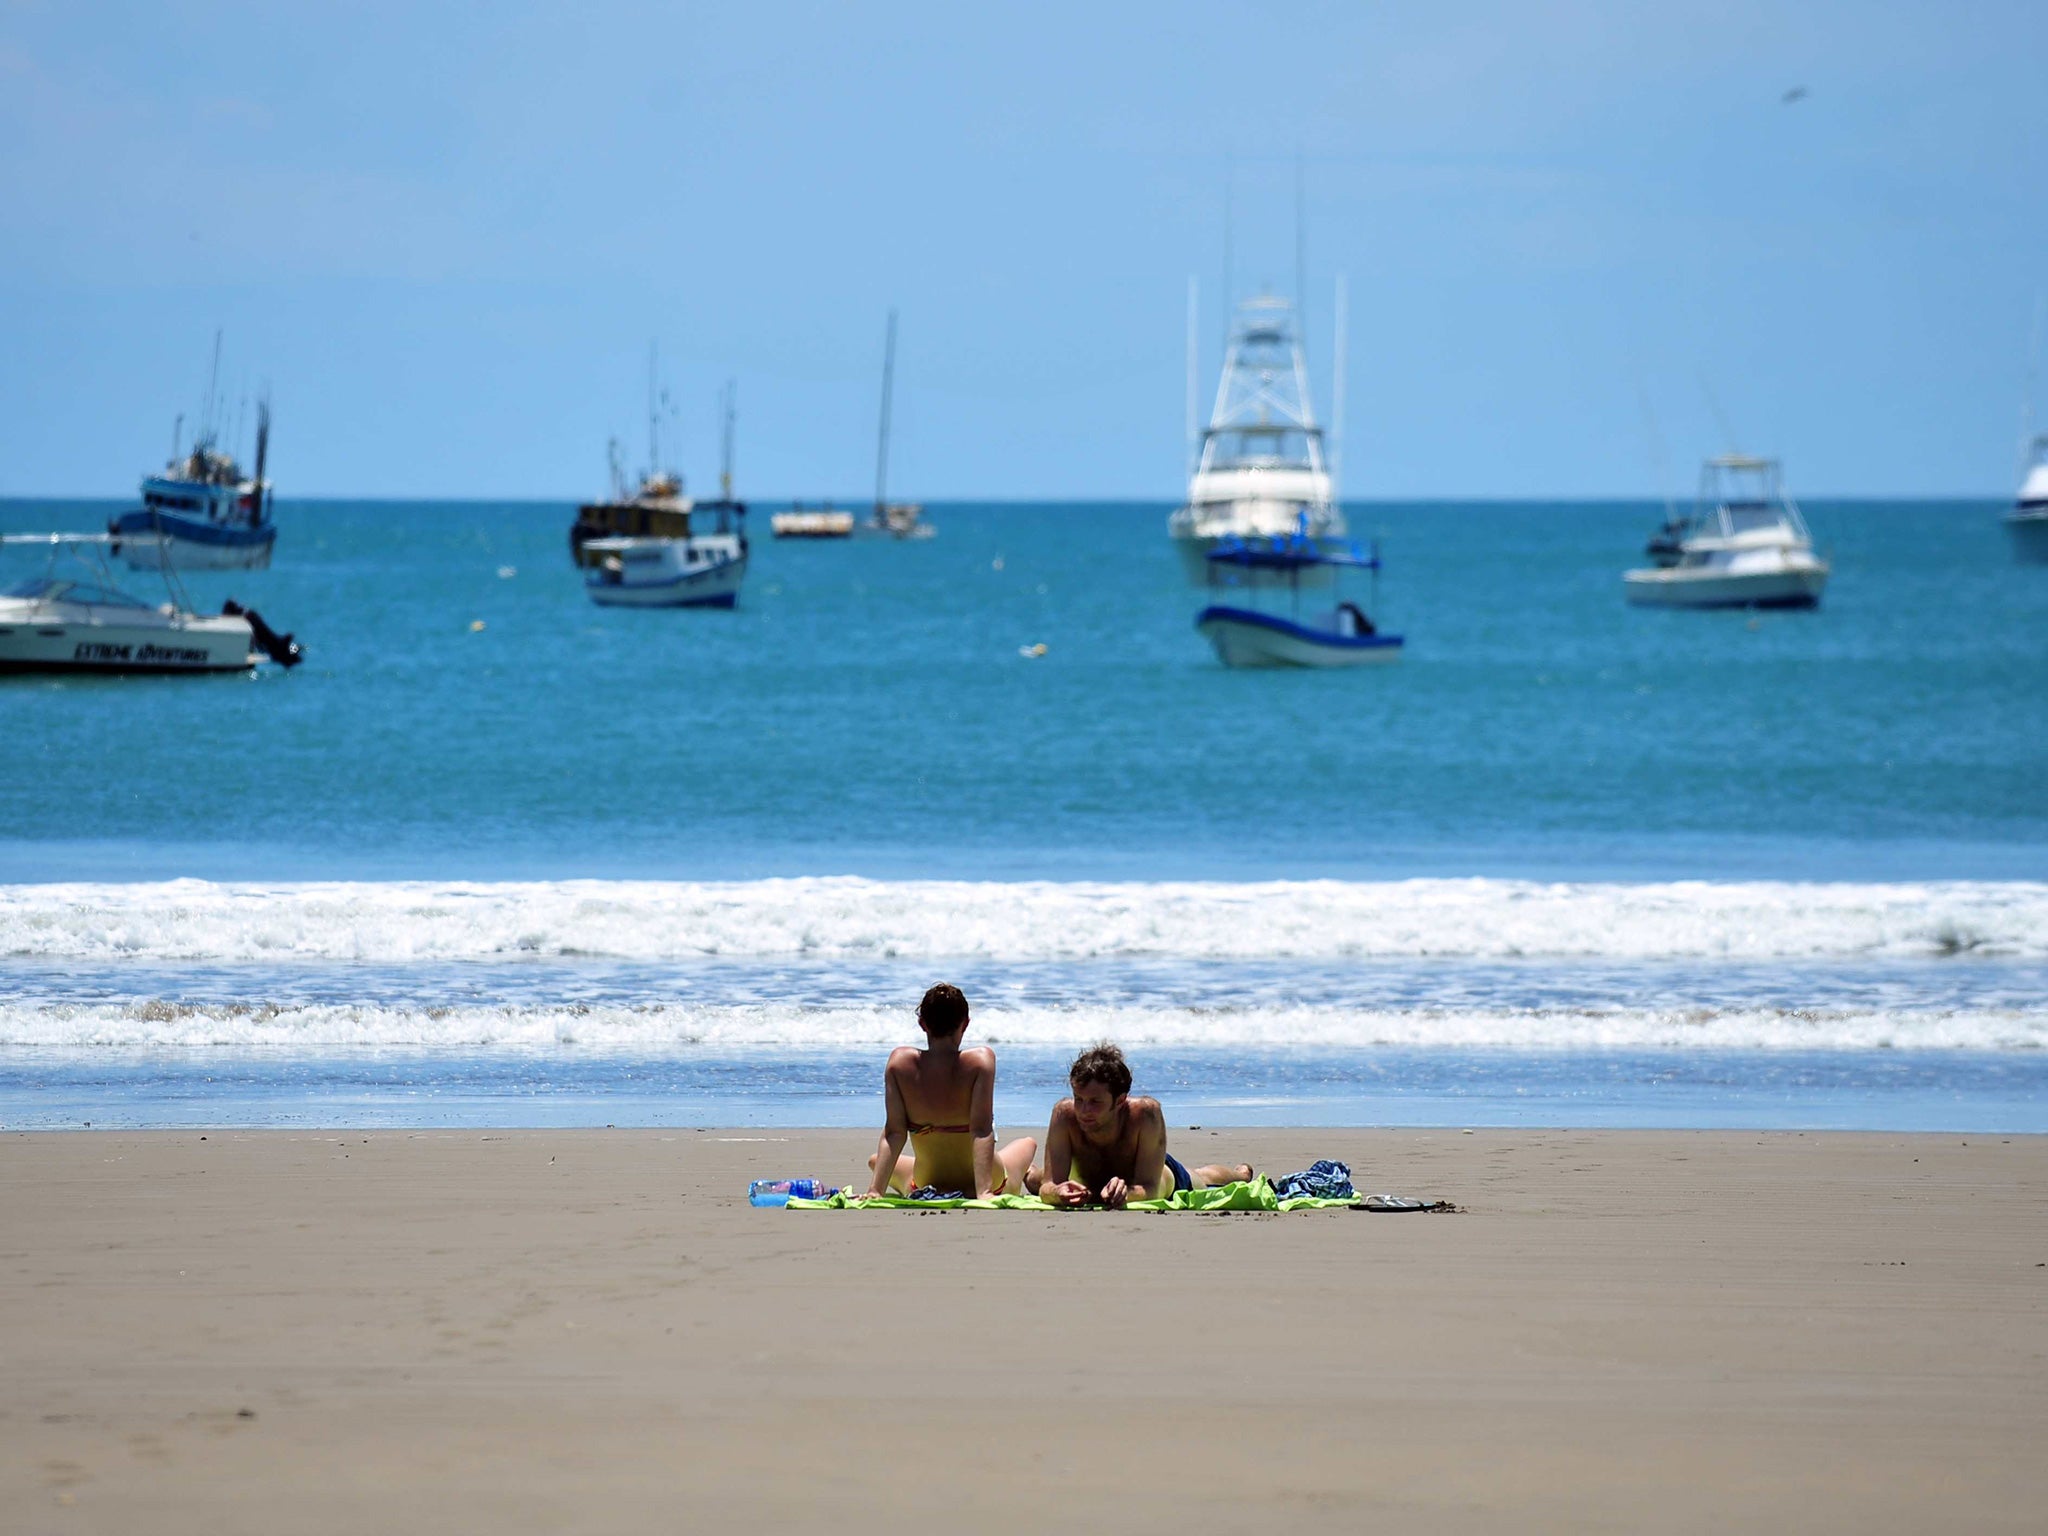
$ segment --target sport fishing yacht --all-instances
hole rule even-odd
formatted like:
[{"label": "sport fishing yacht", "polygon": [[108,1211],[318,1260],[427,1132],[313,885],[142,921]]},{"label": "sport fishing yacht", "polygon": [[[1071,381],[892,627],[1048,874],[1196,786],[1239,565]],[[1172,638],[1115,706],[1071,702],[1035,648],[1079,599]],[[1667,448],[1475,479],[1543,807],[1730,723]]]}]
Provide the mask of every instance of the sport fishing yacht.
[{"label": "sport fishing yacht", "polygon": [[1635,605],[1674,607],[1815,607],[1820,601],[1831,567],[1814,553],[1811,536],[1795,503],[1784,490],[1778,461],[1732,454],[1709,460],[1703,469],[1698,502],[1673,565],[1628,570],[1624,577],[1627,599]]},{"label": "sport fishing yacht", "polygon": [[[1224,539],[1306,539],[1316,545],[1340,546],[1347,528],[1335,498],[1334,476],[1326,460],[1324,434],[1313,414],[1304,350],[1294,331],[1294,305],[1283,299],[1264,295],[1241,304],[1233,323],[1214,405],[1189,484],[1187,504],[1171,515],[1168,529],[1192,581],[1208,582],[1208,556]],[[1327,583],[1329,572],[1312,565],[1300,573]]]},{"label": "sport fishing yacht", "polygon": [[[0,543],[47,548],[51,563],[43,575],[16,583],[0,591],[0,672],[49,671],[153,673],[249,670],[267,657],[287,668],[300,664],[303,652],[291,635],[278,635],[254,612],[230,600],[214,615],[194,613],[178,587],[172,565],[160,564],[170,600],[155,606],[116,588],[96,552],[115,543],[113,535],[29,534],[4,536]],[[80,569],[59,569],[59,555],[72,555]]]},{"label": "sport fishing yacht", "polygon": [[2048,433],[2034,436],[2028,446],[2026,466],[2015,504],[2004,519],[2017,559],[2028,564],[2048,564]]}]

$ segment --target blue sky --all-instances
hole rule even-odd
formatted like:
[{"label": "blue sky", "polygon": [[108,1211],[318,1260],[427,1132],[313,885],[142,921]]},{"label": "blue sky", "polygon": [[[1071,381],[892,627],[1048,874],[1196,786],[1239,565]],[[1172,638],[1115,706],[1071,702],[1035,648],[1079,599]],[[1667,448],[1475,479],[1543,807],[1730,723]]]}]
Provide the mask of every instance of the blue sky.
[{"label": "blue sky", "polygon": [[1699,456],[1736,443],[1784,455],[1794,490],[1818,495],[2009,492],[2036,297],[2048,287],[2046,7],[2011,4],[926,4],[669,6],[0,4],[0,495],[121,494],[168,452],[173,415],[197,413],[216,324],[230,396],[271,387],[281,494],[572,497],[600,489],[609,434],[643,457],[645,348],[659,338],[686,474],[711,482],[719,384],[738,379],[742,493],[856,496],[870,483],[884,313],[903,312],[892,489],[908,497],[1174,497],[1181,487],[1185,283],[1202,286],[1205,403],[1217,364],[1227,187],[1238,290],[1293,288],[1295,164],[1304,174],[1313,368],[1327,404],[1331,281],[1348,275],[1351,313],[1344,492],[1351,497],[1634,495],[1690,484]]}]

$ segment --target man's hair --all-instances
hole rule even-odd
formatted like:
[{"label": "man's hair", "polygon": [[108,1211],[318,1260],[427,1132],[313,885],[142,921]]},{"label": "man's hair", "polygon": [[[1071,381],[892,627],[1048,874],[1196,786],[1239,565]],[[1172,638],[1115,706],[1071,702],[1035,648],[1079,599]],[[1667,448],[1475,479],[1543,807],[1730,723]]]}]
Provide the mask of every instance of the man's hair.
[{"label": "man's hair", "polygon": [[1077,1091],[1084,1086],[1093,1083],[1107,1087],[1115,1098],[1128,1095],[1132,1082],[1132,1074],[1120,1048],[1111,1043],[1101,1042],[1082,1052],[1070,1067],[1069,1079],[1071,1087]]},{"label": "man's hair", "polygon": [[927,1034],[944,1036],[952,1033],[969,1019],[968,1000],[957,986],[940,982],[927,990],[918,1006],[918,1021]]}]

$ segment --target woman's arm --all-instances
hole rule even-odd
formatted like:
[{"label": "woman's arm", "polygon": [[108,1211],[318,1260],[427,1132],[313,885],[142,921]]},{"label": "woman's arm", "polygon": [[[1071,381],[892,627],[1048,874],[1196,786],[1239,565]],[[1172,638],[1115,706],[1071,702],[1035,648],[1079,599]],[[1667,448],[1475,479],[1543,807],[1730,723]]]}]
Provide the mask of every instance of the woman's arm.
[{"label": "woman's arm", "polygon": [[886,1195],[909,1133],[908,1117],[893,1057],[885,1070],[885,1126],[879,1142],[871,1187],[867,1193],[872,1196]]},{"label": "woman's arm", "polygon": [[969,1123],[973,1138],[972,1159],[975,1199],[987,1199],[993,1194],[996,1162],[993,1120],[993,1092],[995,1077],[994,1050],[985,1048],[987,1067],[975,1073]]}]

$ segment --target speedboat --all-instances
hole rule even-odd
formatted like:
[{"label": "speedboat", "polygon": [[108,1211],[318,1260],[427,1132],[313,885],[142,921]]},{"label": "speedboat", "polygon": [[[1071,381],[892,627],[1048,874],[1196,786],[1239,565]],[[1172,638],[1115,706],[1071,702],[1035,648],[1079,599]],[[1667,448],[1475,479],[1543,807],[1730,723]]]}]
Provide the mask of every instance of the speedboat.
[{"label": "speedboat", "polygon": [[2033,437],[2029,445],[2027,466],[2015,504],[2004,519],[2017,558],[2024,563],[2048,565],[2048,433]]},{"label": "speedboat", "polygon": [[302,650],[290,635],[278,635],[255,612],[229,600],[217,615],[192,612],[164,566],[172,600],[154,606],[113,586],[102,565],[88,561],[77,575],[57,570],[56,555],[111,545],[112,535],[7,535],[2,543],[48,547],[52,566],[44,575],[19,582],[0,592],[0,672],[63,671],[120,673],[245,671],[267,658],[289,668],[303,660]]},{"label": "speedboat", "polygon": [[1674,565],[1628,570],[1624,577],[1627,601],[1640,606],[1703,608],[1793,608],[1818,606],[1831,566],[1814,553],[1811,536],[1795,503],[1783,489],[1780,465],[1774,460],[1727,454],[1709,461],[1703,469],[1699,501]]},{"label": "speedboat", "polygon": [[[586,590],[593,601],[606,606],[657,607],[734,607],[748,563],[748,544],[742,525],[744,506],[729,502],[703,504],[687,514],[685,532],[679,536],[607,537],[587,539],[581,549],[589,563],[585,573]],[[689,518],[703,518],[710,526],[695,530],[686,525]]]},{"label": "speedboat", "polygon": [[[1324,435],[1313,414],[1304,350],[1293,329],[1293,306],[1284,299],[1264,295],[1242,304],[1234,320],[1211,417],[1202,435],[1185,505],[1170,515],[1168,529],[1191,581],[1209,581],[1208,555],[1226,541],[1305,537],[1318,546],[1342,551],[1346,524],[1335,500],[1334,475],[1325,458]],[[1311,567],[1292,576],[1326,584],[1332,572]]]},{"label": "speedboat", "polygon": [[[1376,577],[1381,565],[1376,547],[1369,558],[1353,545],[1338,553],[1319,546],[1304,534],[1289,538],[1253,540],[1225,536],[1205,557],[1212,596],[1229,600],[1212,602],[1197,615],[1196,629],[1210,640],[1221,662],[1230,667],[1347,667],[1393,662],[1402,655],[1404,637],[1380,633],[1366,611],[1334,590],[1346,571],[1365,570]],[[1333,606],[1302,611],[1302,591],[1306,584],[1317,602],[1334,597]],[[1291,594],[1286,615],[1273,611],[1283,588]]]},{"label": "speedboat", "polygon": [[[269,566],[277,532],[271,513],[272,486],[264,476],[271,416],[267,399],[258,401],[253,475],[245,476],[232,454],[222,448],[210,420],[203,423],[189,452],[181,452],[177,441],[183,422],[174,431],[173,455],[163,471],[141,480],[142,507],[115,516],[109,523],[112,552],[135,569],[153,569],[165,564],[185,570],[265,569]],[[218,365],[218,341],[216,337],[215,373]]]}]

